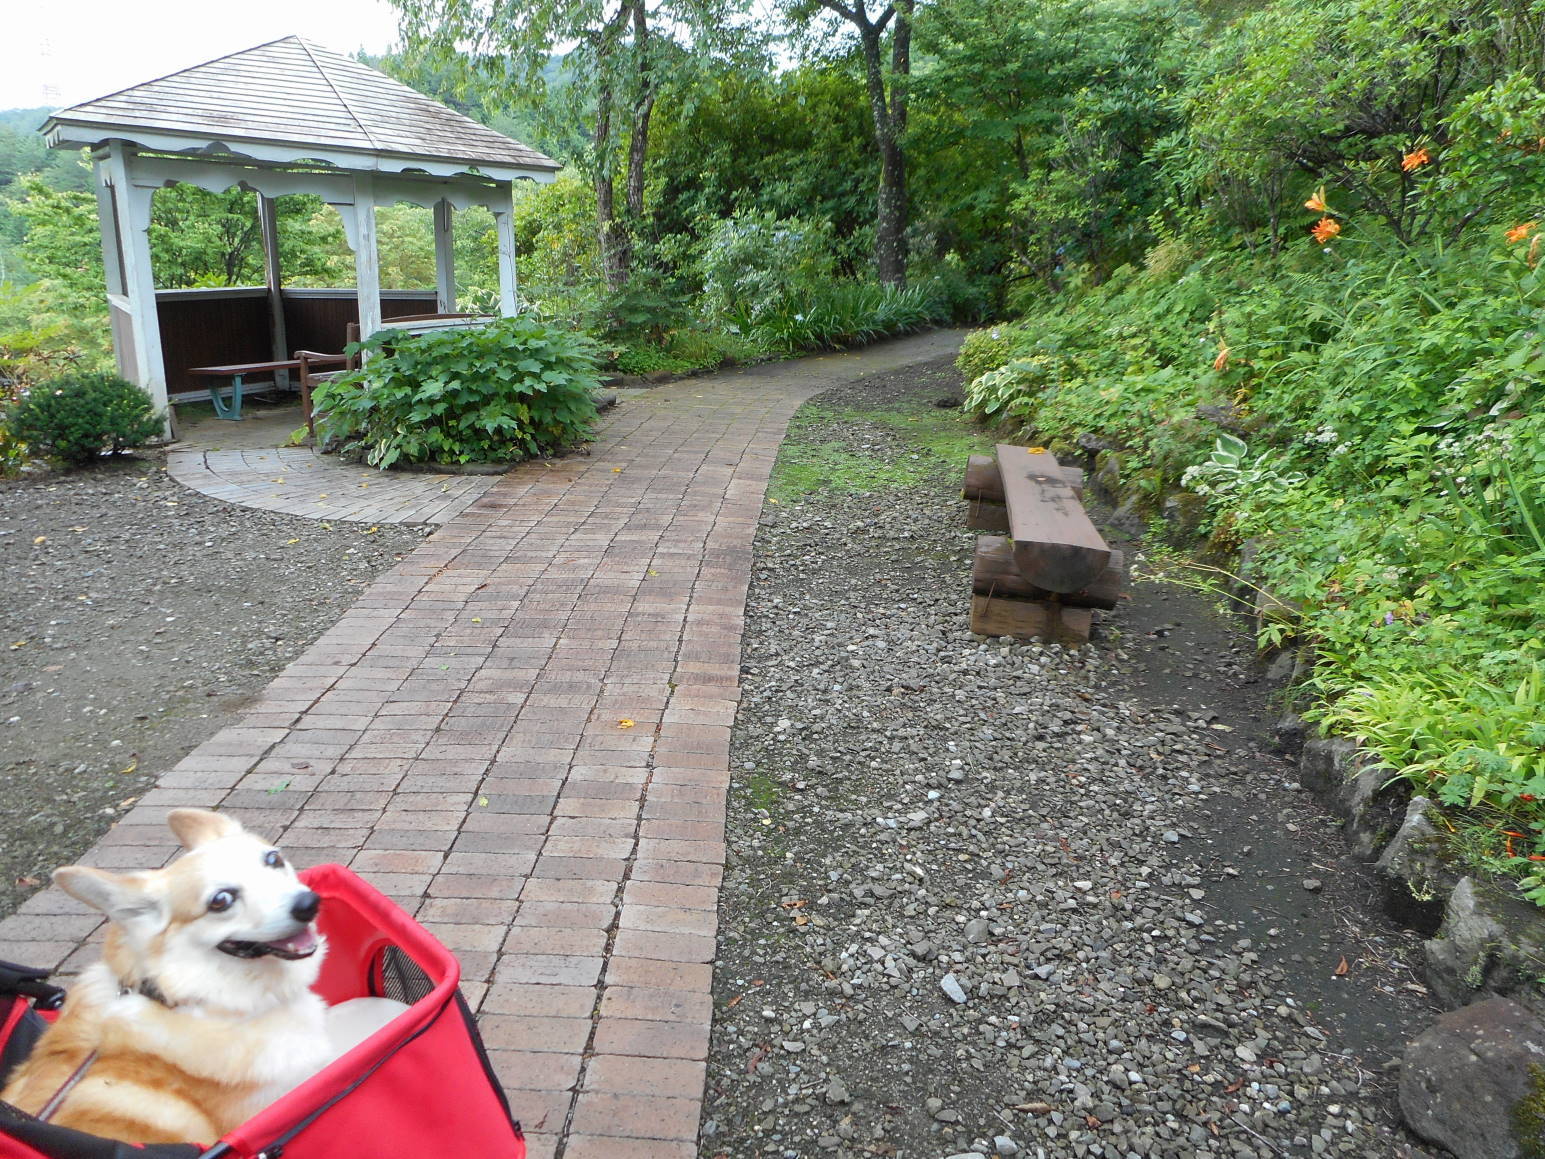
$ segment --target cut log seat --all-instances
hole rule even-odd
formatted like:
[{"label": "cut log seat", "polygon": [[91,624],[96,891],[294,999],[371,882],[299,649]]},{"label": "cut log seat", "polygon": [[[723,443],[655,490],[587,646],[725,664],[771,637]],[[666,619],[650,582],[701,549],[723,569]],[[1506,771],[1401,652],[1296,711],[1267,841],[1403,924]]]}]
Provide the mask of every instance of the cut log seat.
[{"label": "cut log seat", "polygon": [[1088,643],[1093,617],[1092,609],[1065,606],[1054,603],[973,595],[971,610],[971,632],[996,637],[1037,638],[1073,647]]},{"label": "cut log seat", "polygon": [[974,595],[1040,600],[1057,600],[1069,607],[1115,608],[1124,584],[1124,556],[1120,550],[1112,550],[1108,566],[1086,588],[1070,593],[1054,593],[1027,582],[1019,572],[1010,542],[1005,537],[984,535],[978,538],[973,564],[972,582]]},{"label": "cut log seat", "polygon": [[[968,461],[961,496],[970,501],[1003,505],[1005,500],[1001,474],[996,457],[989,455],[970,455]],[[1081,502],[1083,498],[1085,473],[1081,468],[1057,465],[1057,470],[1067,481]]]},{"label": "cut log seat", "polygon": [[1070,593],[1085,590],[1109,566],[1111,551],[1089,518],[1052,454],[1028,452],[1028,448],[1004,444],[996,447],[1007,507],[1015,561],[1022,577],[1032,585],[1054,593]]}]

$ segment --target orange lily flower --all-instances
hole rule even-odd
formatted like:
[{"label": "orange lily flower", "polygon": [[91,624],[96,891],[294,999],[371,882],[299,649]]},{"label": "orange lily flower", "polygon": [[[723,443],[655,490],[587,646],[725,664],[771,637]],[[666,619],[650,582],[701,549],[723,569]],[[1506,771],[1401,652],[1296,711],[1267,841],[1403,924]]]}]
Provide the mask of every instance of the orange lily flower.
[{"label": "orange lily flower", "polygon": [[1227,369],[1229,362],[1231,351],[1228,345],[1224,342],[1220,341],[1220,345],[1219,352],[1213,364],[1213,369],[1218,372],[1222,372]]},{"label": "orange lily flower", "polygon": [[1340,233],[1342,228],[1339,222],[1330,217],[1324,217],[1312,227],[1311,233],[1316,243],[1323,245],[1332,238]]},{"label": "orange lily flower", "polygon": [[1427,164],[1432,160],[1428,151],[1424,146],[1402,156],[1401,165],[1402,171],[1411,172]]},{"label": "orange lily flower", "polygon": [[1510,243],[1515,243],[1529,237],[1537,227],[1537,221],[1528,221],[1513,227],[1505,232],[1506,240]]},{"label": "orange lily flower", "polygon": [[1332,212],[1326,202],[1325,188],[1323,183],[1304,204],[1307,209],[1323,214]]}]

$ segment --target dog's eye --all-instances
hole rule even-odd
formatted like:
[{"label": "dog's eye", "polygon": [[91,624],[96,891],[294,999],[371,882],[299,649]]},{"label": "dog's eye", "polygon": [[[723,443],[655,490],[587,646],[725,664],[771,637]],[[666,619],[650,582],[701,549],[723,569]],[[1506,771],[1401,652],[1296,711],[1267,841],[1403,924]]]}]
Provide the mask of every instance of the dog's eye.
[{"label": "dog's eye", "polygon": [[271,868],[282,868],[285,864],[283,856],[276,850],[270,850],[264,856],[264,865]]},{"label": "dog's eye", "polygon": [[239,892],[234,889],[221,889],[212,895],[207,904],[208,910],[212,912],[223,912],[235,904]]}]

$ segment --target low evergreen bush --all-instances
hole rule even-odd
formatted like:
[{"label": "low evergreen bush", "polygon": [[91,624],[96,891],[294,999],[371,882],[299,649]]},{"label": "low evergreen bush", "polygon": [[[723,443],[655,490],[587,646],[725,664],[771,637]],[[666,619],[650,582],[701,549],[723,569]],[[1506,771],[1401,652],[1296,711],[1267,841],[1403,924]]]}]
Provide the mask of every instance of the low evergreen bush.
[{"label": "low evergreen bush", "polygon": [[479,327],[408,336],[387,329],[360,345],[369,356],[364,368],[321,385],[312,397],[325,436],[364,443],[368,463],[383,469],[398,463],[459,463],[515,460],[554,452],[586,437],[596,414],[593,392],[598,385],[594,345],[585,337],[522,315]]},{"label": "low evergreen bush", "polygon": [[73,466],[89,464],[105,450],[115,454],[142,445],[162,432],[162,422],[142,390],[115,374],[100,372],[77,372],[48,380],[30,390],[18,401],[10,418],[11,435],[35,450]]}]

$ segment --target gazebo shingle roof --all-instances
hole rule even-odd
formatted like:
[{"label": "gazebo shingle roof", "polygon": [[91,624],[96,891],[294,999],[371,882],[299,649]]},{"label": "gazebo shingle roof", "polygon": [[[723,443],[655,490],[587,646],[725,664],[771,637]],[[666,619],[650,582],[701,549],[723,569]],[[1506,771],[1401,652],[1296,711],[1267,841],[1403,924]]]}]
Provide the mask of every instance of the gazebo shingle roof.
[{"label": "gazebo shingle roof", "polygon": [[77,128],[132,128],[223,141],[236,149],[242,141],[271,142],[390,155],[549,170],[561,168],[554,160],[449,108],[374,69],[292,35],[56,112],[51,121]]}]

